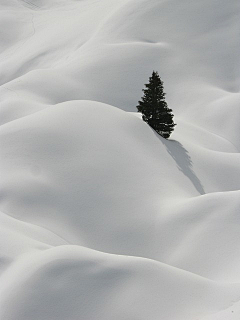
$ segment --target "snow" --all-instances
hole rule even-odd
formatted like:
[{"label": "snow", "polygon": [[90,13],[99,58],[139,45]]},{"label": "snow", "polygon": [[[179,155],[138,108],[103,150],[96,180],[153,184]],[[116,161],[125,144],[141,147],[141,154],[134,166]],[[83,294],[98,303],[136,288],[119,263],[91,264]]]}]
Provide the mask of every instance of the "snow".
[{"label": "snow", "polygon": [[[34,1],[0,0],[1,51],[0,56],[0,124],[0,319],[7,320],[103,320],[107,319],[192,320],[236,320],[240,318],[240,262],[239,213],[240,209],[239,68],[239,1],[137,0]],[[169,140],[161,138],[141,119],[135,107],[142,94],[141,90],[153,70],[157,70],[163,80],[168,104],[175,116],[176,128]]]}]

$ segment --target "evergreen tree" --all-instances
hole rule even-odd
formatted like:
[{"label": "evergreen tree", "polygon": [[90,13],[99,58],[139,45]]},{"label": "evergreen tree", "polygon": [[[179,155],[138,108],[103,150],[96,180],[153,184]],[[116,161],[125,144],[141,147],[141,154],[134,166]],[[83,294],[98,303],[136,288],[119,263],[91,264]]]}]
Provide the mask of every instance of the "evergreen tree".
[{"label": "evergreen tree", "polygon": [[165,100],[165,94],[163,90],[163,83],[158,74],[158,72],[153,71],[152,75],[149,79],[149,83],[145,85],[146,89],[143,89],[144,94],[141,101],[137,102],[140,104],[137,106],[138,112],[142,112],[142,117],[143,121],[147,122],[156,132],[162,136],[167,139],[171,134],[174,129],[175,123],[174,125],[172,110],[168,108],[167,104]]}]

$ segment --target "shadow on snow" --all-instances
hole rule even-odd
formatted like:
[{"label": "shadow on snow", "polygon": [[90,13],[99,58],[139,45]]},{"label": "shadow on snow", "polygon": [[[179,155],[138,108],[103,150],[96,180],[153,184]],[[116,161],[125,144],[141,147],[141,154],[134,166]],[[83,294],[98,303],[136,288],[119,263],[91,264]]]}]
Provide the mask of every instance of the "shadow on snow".
[{"label": "shadow on snow", "polygon": [[176,163],[179,170],[189,179],[196,189],[201,195],[205,194],[205,192],[203,186],[198,178],[194,172],[192,168],[192,161],[190,156],[188,152],[183,146],[182,144],[177,141],[174,140],[168,141],[164,139],[161,139],[161,141],[165,146],[167,150],[168,154],[169,153]]}]

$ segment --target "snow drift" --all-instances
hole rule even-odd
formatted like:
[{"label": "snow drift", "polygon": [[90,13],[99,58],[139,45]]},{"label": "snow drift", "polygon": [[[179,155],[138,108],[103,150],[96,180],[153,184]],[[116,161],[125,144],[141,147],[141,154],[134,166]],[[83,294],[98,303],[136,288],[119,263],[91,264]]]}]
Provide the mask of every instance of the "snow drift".
[{"label": "snow drift", "polygon": [[[240,200],[239,87],[238,28],[238,1],[172,1],[142,0],[104,1],[0,1],[1,43],[0,166],[1,170],[0,191],[0,285],[0,320],[57,319],[67,320],[90,319],[235,320],[240,317],[240,262],[239,217]],[[134,113],[142,89],[153,69],[158,70],[165,83],[167,100],[175,115],[176,129],[168,141],[159,136]]]}]

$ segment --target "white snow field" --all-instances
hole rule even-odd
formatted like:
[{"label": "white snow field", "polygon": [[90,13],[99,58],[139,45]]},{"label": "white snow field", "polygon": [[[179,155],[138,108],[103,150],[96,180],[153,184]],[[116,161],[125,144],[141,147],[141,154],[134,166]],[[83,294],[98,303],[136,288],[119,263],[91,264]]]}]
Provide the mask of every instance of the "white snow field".
[{"label": "white snow field", "polygon": [[[0,0],[0,268],[0,320],[240,320],[240,58],[240,0]],[[136,113],[136,106],[142,95],[142,90],[153,70],[157,70],[163,81],[168,105],[173,111],[177,125],[170,139],[166,140],[159,136]]]}]

